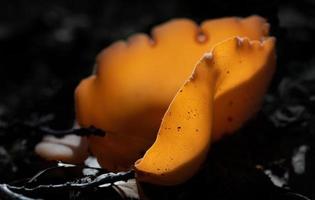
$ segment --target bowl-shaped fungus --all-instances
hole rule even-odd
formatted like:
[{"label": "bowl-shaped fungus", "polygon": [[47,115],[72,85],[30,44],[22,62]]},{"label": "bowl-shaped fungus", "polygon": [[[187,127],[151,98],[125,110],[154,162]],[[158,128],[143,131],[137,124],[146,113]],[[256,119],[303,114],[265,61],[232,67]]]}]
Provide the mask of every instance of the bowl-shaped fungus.
[{"label": "bowl-shaped fungus", "polygon": [[[268,36],[269,26],[263,18],[255,16],[242,19],[233,17],[204,21],[199,28],[193,21],[185,19],[176,19],[154,28],[152,35],[152,39],[143,34],[138,34],[129,38],[127,42],[118,41],[102,51],[97,58],[95,73],[81,82],[75,91],[76,112],[77,120],[82,127],[88,127],[93,126],[106,132],[105,137],[91,136],[87,138],[91,152],[96,156],[100,165],[105,168],[112,171],[126,170],[134,167],[136,171],[138,180],[155,184],[172,185],[184,182],[196,173],[205,159],[211,142],[216,141],[226,134],[231,133],[238,129],[257,112],[260,107],[262,100],[275,69],[275,39]],[[77,150],[77,146],[69,145],[63,149],[65,153],[60,150],[51,150],[66,141],[54,140],[51,147],[52,142],[45,141],[36,147],[39,154],[50,159],[59,159],[78,162],[86,157]],[[86,146],[82,152],[87,152]]]},{"label": "bowl-shaped fungus", "polygon": [[[216,44],[235,36],[246,37],[250,40],[260,40],[268,36],[269,25],[262,17],[254,16],[242,19],[233,17],[204,21],[199,28],[193,21],[185,19],[176,19],[154,28],[152,32],[152,39],[143,34],[138,34],[129,38],[127,42],[118,41],[98,54],[95,74],[82,81],[75,92],[77,118],[80,125],[84,127],[93,126],[105,130],[107,134],[102,138],[94,136],[89,137],[89,144],[92,152],[97,158],[101,166],[113,171],[130,169],[137,159],[141,158],[146,151],[154,143],[163,116],[178,90],[191,74],[197,61],[201,58],[204,53],[211,51]],[[218,62],[223,63],[221,71],[225,71],[220,80],[223,84],[218,86],[215,103],[214,131],[211,137],[215,140],[219,139],[224,133],[232,132],[241,126],[259,107],[260,102],[273,72],[273,67],[272,47],[264,47],[263,43],[256,42],[252,45],[248,40],[244,41],[237,40],[235,48],[230,47],[221,49],[228,57],[218,58]],[[250,61],[245,62],[244,57],[249,57]],[[241,51],[243,57],[236,57]],[[260,53],[255,52],[261,47]],[[230,52],[234,56],[228,56]],[[241,94],[244,96],[234,96]]]}]

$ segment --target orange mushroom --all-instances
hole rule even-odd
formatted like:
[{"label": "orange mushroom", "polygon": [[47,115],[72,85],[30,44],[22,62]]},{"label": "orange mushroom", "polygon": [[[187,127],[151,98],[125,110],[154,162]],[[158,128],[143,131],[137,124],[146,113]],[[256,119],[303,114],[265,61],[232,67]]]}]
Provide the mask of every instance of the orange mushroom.
[{"label": "orange mushroom", "polygon": [[[196,62],[204,53],[209,51],[218,43],[235,36],[246,37],[252,40],[260,40],[268,35],[269,26],[263,18],[256,16],[240,19],[235,17],[204,21],[199,28],[193,21],[185,19],[172,20],[155,28],[152,33],[153,40],[142,33],[129,38],[127,43],[121,41],[115,43],[100,53],[97,59],[97,69],[95,74],[81,82],[75,92],[77,118],[81,126],[87,127],[91,125],[106,131],[107,135],[102,138],[94,136],[88,137],[91,150],[98,160],[101,166],[114,171],[129,169],[137,159],[141,158],[154,141],[163,116],[179,88],[192,72]],[[273,42],[267,42],[266,48],[256,42],[251,46],[248,40],[242,41],[238,40],[239,50],[231,47],[223,48],[223,52],[234,53],[228,58],[218,58],[218,62],[226,64],[221,69],[230,75],[225,79],[223,75],[218,82],[223,81],[215,95],[215,119],[213,136],[216,141],[226,132],[232,132],[241,126],[258,109],[262,96],[266,89],[274,68],[274,59],[272,55]],[[250,61],[237,60],[237,55],[241,52],[243,57],[250,57]],[[252,49],[262,49],[260,55]]]},{"label": "orange mushroom", "polygon": [[135,167],[137,174],[137,180],[149,182],[156,184],[171,185],[182,183],[196,173],[206,157],[210,144],[213,127],[213,119],[215,87],[215,83],[218,73],[218,71],[213,63],[212,54],[206,54],[203,58],[197,65],[192,75],[179,90],[175,96],[164,116],[155,142],[146,153],[143,158],[139,160],[135,163]]},{"label": "orange mushroom", "polygon": [[[246,38],[235,37],[227,40],[215,46],[211,54],[211,60],[208,55],[197,66],[193,75],[194,78],[189,80],[177,93],[164,116],[155,142],[141,159],[136,162],[135,166],[139,181],[143,181],[163,185],[173,185],[182,183],[188,179],[199,169],[207,154],[212,136],[215,131],[220,131],[224,128],[227,131],[232,130],[237,128],[256,111],[260,103],[267,85],[274,70],[274,38],[269,38],[262,42],[258,41],[250,41]],[[238,117],[237,121],[224,120],[225,117]],[[216,70],[220,74],[215,83],[213,77]],[[224,116],[222,121],[218,121],[218,117]],[[214,111],[214,122],[212,115]]]}]

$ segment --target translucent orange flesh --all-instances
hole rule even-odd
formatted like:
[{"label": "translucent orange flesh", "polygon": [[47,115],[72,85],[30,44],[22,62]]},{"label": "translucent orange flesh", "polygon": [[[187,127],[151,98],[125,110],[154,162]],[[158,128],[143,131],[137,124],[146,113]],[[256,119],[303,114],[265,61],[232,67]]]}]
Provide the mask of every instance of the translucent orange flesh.
[{"label": "translucent orange flesh", "polygon": [[210,143],[213,124],[213,105],[215,82],[217,73],[210,62],[212,62],[211,56],[205,56],[197,66],[192,76],[180,89],[174,98],[163,118],[155,143],[150,148],[142,159],[137,161],[135,165],[138,180],[145,181],[157,184],[170,185],[181,183],[191,177],[199,168],[206,156]]},{"label": "translucent orange flesh", "polygon": [[[215,46],[212,52],[212,57],[211,62],[202,62],[197,66],[193,75],[195,78],[189,81],[180,89],[170,105],[163,119],[155,142],[141,159],[136,162],[135,166],[138,176],[138,180],[155,184],[168,185],[172,185],[179,184],[184,182],[196,173],[207,154],[212,136],[212,127],[214,132],[220,126],[220,131],[223,129],[228,131],[232,129],[239,128],[244,119],[248,119],[258,108],[269,81],[274,70],[274,38],[269,38],[263,42],[256,41],[252,41],[242,38],[231,38]],[[212,76],[215,70],[220,72],[216,83],[214,83]],[[217,118],[224,115],[228,118],[224,121],[217,121]],[[214,111],[214,124],[212,113]],[[233,117],[238,117],[235,122]],[[214,96],[214,102],[210,99]]]},{"label": "translucent orange flesh", "polygon": [[[152,39],[143,34],[138,34],[129,38],[127,42],[116,42],[101,52],[98,57],[96,74],[82,81],[76,90],[76,108],[77,118],[81,126],[88,126],[92,125],[106,131],[107,135],[102,138],[93,136],[89,138],[91,150],[103,167],[113,171],[129,169],[137,159],[141,157],[154,141],[163,116],[171,101],[182,84],[192,72],[196,63],[205,52],[209,52],[215,44],[234,36],[245,36],[253,40],[260,40],[268,35],[269,26],[264,19],[256,16],[240,19],[235,17],[204,21],[199,28],[193,21],[185,19],[176,19],[156,27],[152,32]],[[243,113],[244,119],[234,117],[225,112],[215,118],[216,124],[220,124],[213,133],[215,139],[220,138],[224,133],[233,131],[248,119],[249,113]],[[228,119],[234,123],[228,123],[226,128],[221,129]],[[226,102],[221,101],[222,107],[226,107]],[[216,98],[224,98],[224,92]],[[261,88],[261,94],[266,90]],[[243,81],[236,77],[235,80]],[[261,79],[269,79],[267,76]],[[265,87],[262,83],[260,87]]]}]

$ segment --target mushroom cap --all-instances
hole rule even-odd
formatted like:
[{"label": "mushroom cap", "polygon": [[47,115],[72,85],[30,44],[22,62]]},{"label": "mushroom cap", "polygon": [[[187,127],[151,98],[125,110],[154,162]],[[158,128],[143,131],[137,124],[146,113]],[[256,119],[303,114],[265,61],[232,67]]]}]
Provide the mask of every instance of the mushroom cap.
[{"label": "mushroom cap", "polygon": [[[245,36],[253,40],[260,40],[268,35],[269,26],[263,18],[256,16],[252,16],[244,19],[232,17],[205,21],[198,27],[193,21],[186,19],[176,19],[160,25],[153,29],[151,38],[144,34],[137,34],[129,38],[127,42],[120,41],[103,50],[97,57],[96,70],[95,74],[81,81],[75,92],[76,114],[79,124],[84,127],[93,126],[100,128],[107,132],[106,136],[102,138],[94,136],[89,137],[89,142],[92,152],[98,159],[102,167],[113,171],[129,169],[137,159],[141,157],[154,141],[163,116],[174,96],[183,83],[191,74],[196,63],[205,52],[209,52],[216,44],[234,36]],[[219,129],[214,134],[221,137],[222,133]]]}]

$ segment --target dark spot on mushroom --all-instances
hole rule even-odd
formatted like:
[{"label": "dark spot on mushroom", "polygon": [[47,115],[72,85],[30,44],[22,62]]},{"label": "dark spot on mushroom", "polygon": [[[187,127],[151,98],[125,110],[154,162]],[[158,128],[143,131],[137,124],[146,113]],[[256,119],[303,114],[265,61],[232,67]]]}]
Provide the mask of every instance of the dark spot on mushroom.
[{"label": "dark spot on mushroom", "polygon": [[228,69],[226,73],[229,74],[230,72]]},{"label": "dark spot on mushroom", "polygon": [[208,39],[208,36],[203,32],[202,31],[201,29],[200,29],[197,34],[196,37],[197,42],[203,44],[201,43],[206,43]]},{"label": "dark spot on mushroom", "polygon": [[234,121],[232,120],[234,119],[230,116],[226,119],[230,122]]},{"label": "dark spot on mushroom", "polygon": [[183,91],[182,88],[179,92],[181,93]]},{"label": "dark spot on mushroom", "polygon": [[160,171],[160,168],[157,168],[157,171]]},{"label": "dark spot on mushroom", "polygon": [[196,132],[199,132],[199,129],[195,129]]},{"label": "dark spot on mushroom", "polygon": [[180,131],[181,129],[181,127],[179,125],[177,128],[177,131]]},{"label": "dark spot on mushroom", "polygon": [[156,46],[157,42],[153,39],[155,38],[149,38],[149,45],[153,47]]}]

